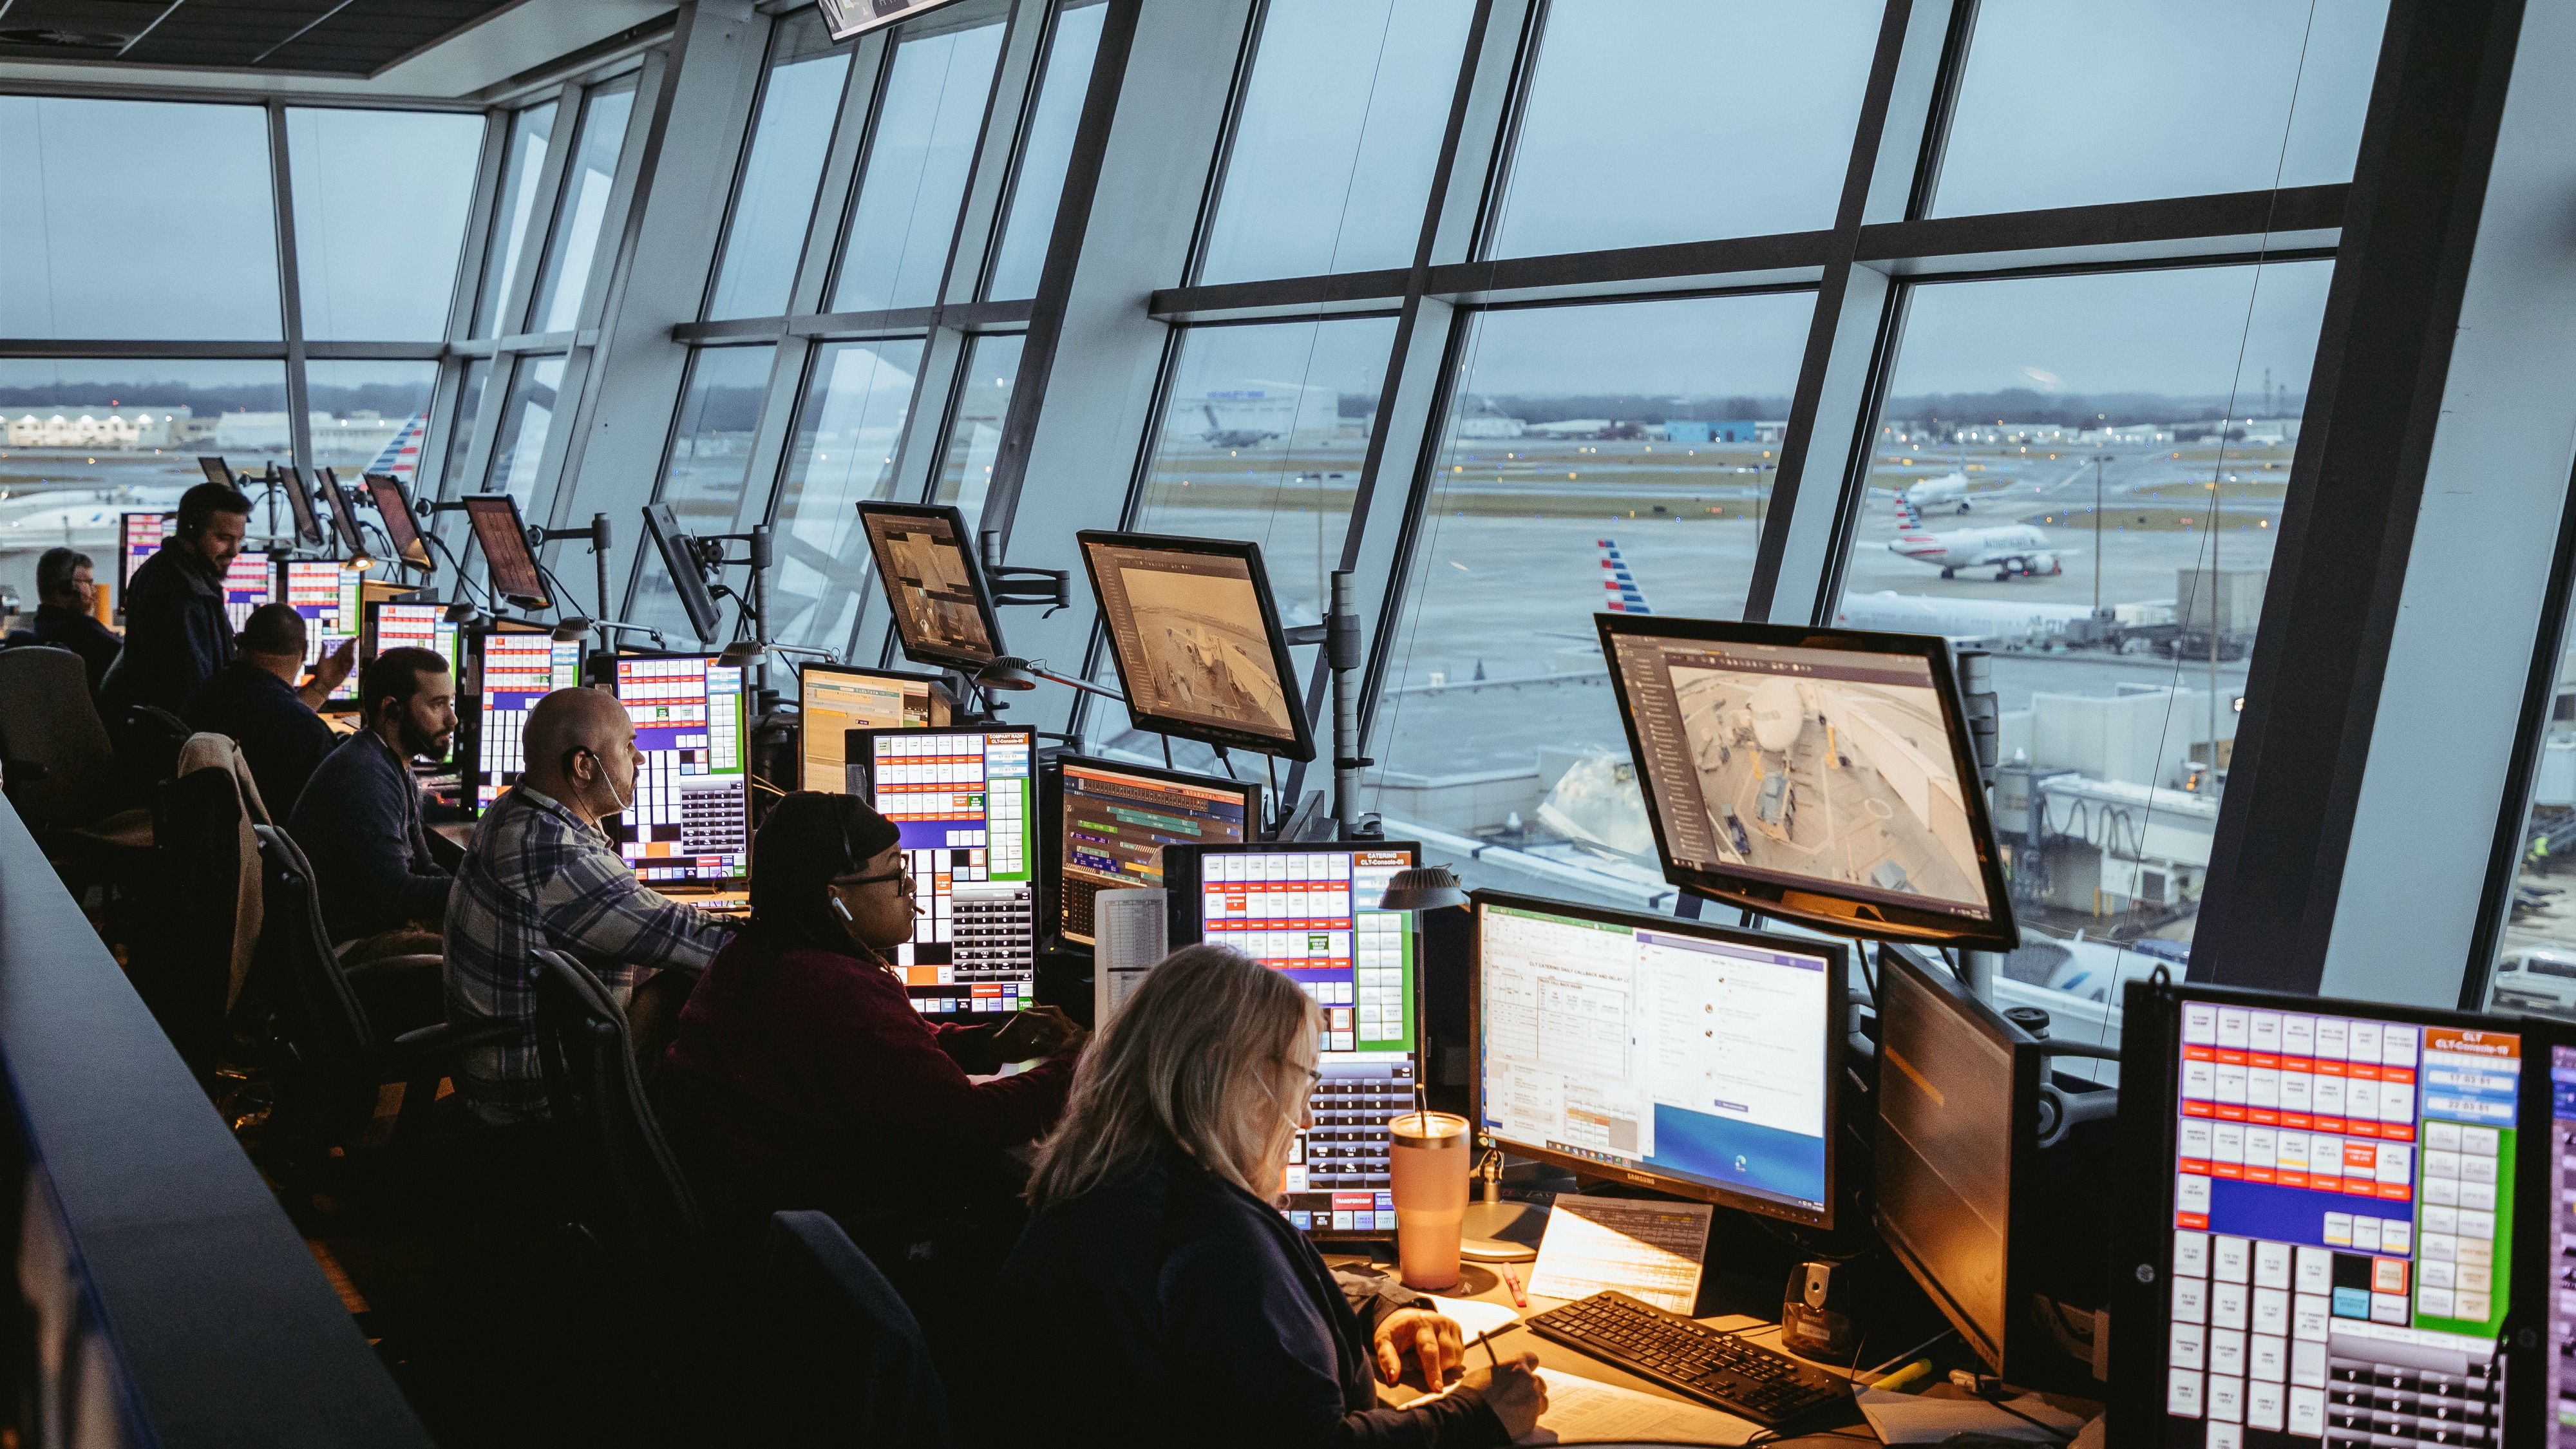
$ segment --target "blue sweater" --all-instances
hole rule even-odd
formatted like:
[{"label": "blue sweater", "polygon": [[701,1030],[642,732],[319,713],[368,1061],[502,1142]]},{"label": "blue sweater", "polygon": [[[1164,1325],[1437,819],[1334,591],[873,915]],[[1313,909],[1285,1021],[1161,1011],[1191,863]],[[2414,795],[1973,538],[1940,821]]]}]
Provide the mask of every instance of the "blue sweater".
[{"label": "blue sweater", "polygon": [[362,729],[323,759],[293,807],[288,829],[313,866],[327,929],[335,943],[416,924],[436,928],[444,916],[452,878],[431,853],[421,815],[417,785],[407,764],[372,731]]}]

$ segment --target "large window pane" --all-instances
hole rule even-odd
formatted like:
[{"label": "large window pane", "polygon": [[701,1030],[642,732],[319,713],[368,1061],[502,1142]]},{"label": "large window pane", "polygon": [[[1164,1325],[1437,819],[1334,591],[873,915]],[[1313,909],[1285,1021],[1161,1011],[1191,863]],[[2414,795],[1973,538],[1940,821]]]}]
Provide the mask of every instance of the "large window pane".
[{"label": "large window pane", "polygon": [[1982,0],[1932,210],[1957,215],[2338,182],[2350,180],[2385,19],[2386,0],[2100,0],[2077,6],[2059,0]]},{"label": "large window pane", "polygon": [[435,340],[443,337],[486,123],[477,115],[379,110],[289,109],[286,114],[303,326],[306,337],[324,340]]},{"label": "large window pane", "polygon": [[876,588],[857,523],[856,502],[890,498],[895,457],[914,393],[923,345],[917,340],[833,343],[817,350],[801,406],[773,526],[776,569],[771,590],[775,640],[835,649],[844,647]]},{"label": "large window pane", "polygon": [[599,238],[636,95],[636,83],[630,79],[594,90],[586,97],[580,135],[573,152],[533,312],[532,331],[549,332],[575,329],[598,249]]},{"label": "large window pane", "polygon": [[940,476],[934,491],[933,502],[957,504],[971,531],[980,525],[1012,388],[1024,351],[1024,337],[1017,335],[977,337],[968,359],[957,409],[951,424]]},{"label": "large window pane", "polygon": [[0,336],[49,339],[275,339],[281,337],[273,195],[265,114],[260,107],[0,96],[0,157],[5,157],[9,204],[0,208]]},{"label": "large window pane", "polygon": [[[0,359],[0,485],[9,495],[0,505],[0,589],[15,590],[22,609],[35,609],[34,568],[43,549],[68,545],[91,555],[99,580],[116,582],[119,512],[173,507],[184,488],[204,480],[195,461],[197,454],[223,452],[236,467],[255,473],[285,457],[286,406],[282,366],[275,361],[158,361]],[[270,531],[264,517],[254,517],[257,530]]]},{"label": "large window pane", "polygon": [[538,184],[555,124],[557,105],[550,102],[515,113],[505,157],[498,209],[487,246],[487,255],[472,335],[479,337],[516,333],[519,319],[500,317],[517,274],[532,220],[539,203]]},{"label": "large window pane", "polygon": [[[772,344],[701,350],[695,354],[680,408],[669,464],[659,500],[669,505],[683,530],[696,536],[740,531],[750,520],[742,516],[752,444],[776,348]],[[688,636],[686,618],[660,559],[647,551],[633,619],[677,631],[674,641]]]},{"label": "large window pane", "polygon": [[990,275],[986,296],[996,299],[1028,298],[1035,294],[1056,215],[1107,9],[1104,2],[1067,6],[1058,17],[1036,103],[1028,125],[1007,222]]},{"label": "large window pane", "polygon": [[2008,960],[2007,973],[2032,986],[2084,976],[2086,993],[2102,998],[2119,963],[2098,942],[2149,941],[2141,950],[2179,956],[2190,940],[2291,465],[2332,264],[2323,262],[1927,285],[1912,291],[1836,622],[1979,640],[1990,650],[2002,717],[1997,819],[2026,945]]},{"label": "large window pane", "polygon": [[424,426],[437,375],[435,362],[361,361],[319,361],[307,366],[307,398],[314,463],[333,468],[344,485],[357,486],[364,472],[385,471],[410,482],[418,462],[419,429]]},{"label": "large window pane", "polygon": [[563,356],[523,357],[518,363],[512,387],[504,401],[499,432],[491,458],[485,491],[510,493],[518,498],[524,511],[532,502],[537,475],[557,406],[557,395],[567,363]]},{"label": "large window pane", "polygon": [[1472,11],[1470,0],[1274,0],[1267,9],[1199,279],[1209,283],[1405,266],[1413,260]]},{"label": "large window pane", "polygon": [[830,306],[833,311],[861,311],[932,305],[937,301],[1005,28],[996,21],[942,33],[907,34],[897,43],[885,85]]},{"label": "large window pane", "polygon": [[779,314],[786,309],[850,64],[848,49],[835,49],[819,9],[808,8],[778,19],[761,103],[733,206],[721,263],[706,314],[712,319]]},{"label": "large window pane", "polygon": [[1754,0],[1555,0],[1548,8],[1538,61],[1490,250],[1498,256],[1535,255],[1822,228],[1833,222],[1884,8],[1877,0],[1809,0],[1793,5]]},{"label": "large window pane", "polygon": [[[1393,821],[1484,837],[1607,877],[1596,898],[1620,902],[1661,879],[1592,623],[1619,560],[1656,613],[1741,619],[1789,397],[1794,389],[1814,299],[1804,293],[1492,312],[1475,319],[1460,362],[1458,400],[1446,425],[1402,621],[1385,674],[1374,738],[1373,806]],[[1478,875],[1479,884],[1526,885],[1528,881]]]}]

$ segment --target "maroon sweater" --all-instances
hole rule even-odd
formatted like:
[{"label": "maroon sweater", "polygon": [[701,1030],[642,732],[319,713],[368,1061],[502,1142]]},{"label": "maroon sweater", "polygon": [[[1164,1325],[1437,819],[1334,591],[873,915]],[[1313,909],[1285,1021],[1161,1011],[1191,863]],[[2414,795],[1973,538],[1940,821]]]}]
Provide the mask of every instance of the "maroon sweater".
[{"label": "maroon sweater", "polygon": [[978,1083],[968,1077],[997,1070],[990,1041],[996,1027],[928,1023],[911,1008],[901,982],[875,962],[815,947],[776,948],[737,934],[690,994],[656,1088],[673,1140],[716,1227],[757,1232],[777,1209],[820,1208],[854,1225],[901,1211],[937,1213],[952,1195],[970,1194],[989,1182],[987,1165],[999,1149],[1033,1140],[1051,1128],[1065,1107],[1072,1061],[1060,1058],[1003,1080]]}]

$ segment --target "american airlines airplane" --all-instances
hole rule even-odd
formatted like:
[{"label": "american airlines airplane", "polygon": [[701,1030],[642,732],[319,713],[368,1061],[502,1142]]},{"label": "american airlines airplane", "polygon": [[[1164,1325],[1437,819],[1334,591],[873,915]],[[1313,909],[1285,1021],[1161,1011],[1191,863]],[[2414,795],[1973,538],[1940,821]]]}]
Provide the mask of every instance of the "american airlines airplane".
[{"label": "american airlines airplane", "polygon": [[1845,594],[1832,621],[1838,627],[1887,632],[1940,635],[1955,642],[2044,640],[2062,634],[2070,623],[2090,617],[2088,606],[2028,603],[1995,600],[1940,598],[1881,591],[1868,594]]},{"label": "american airlines airplane", "polygon": [[1886,546],[1890,552],[1939,568],[1944,578],[1954,578],[1960,569],[1994,568],[1996,580],[2064,572],[2047,534],[2028,524],[1934,534],[1925,529],[1918,509],[1908,495],[1900,494],[1895,501],[1901,533]]},{"label": "american airlines airplane", "polygon": [[1968,495],[1968,479],[1963,471],[1954,471],[1939,477],[1922,479],[1897,492],[1899,498],[1920,510],[1937,504],[1956,503],[1958,513],[1965,514],[1971,511]]}]

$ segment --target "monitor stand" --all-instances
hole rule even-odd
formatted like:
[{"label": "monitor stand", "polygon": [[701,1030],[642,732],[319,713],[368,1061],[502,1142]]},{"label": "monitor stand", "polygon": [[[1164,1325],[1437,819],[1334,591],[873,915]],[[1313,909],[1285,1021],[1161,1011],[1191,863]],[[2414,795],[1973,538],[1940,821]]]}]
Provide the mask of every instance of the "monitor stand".
[{"label": "monitor stand", "polygon": [[1538,1255],[1538,1245],[1544,1231],[1549,1210],[1530,1203],[1503,1201],[1470,1202],[1461,1227],[1460,1257],[1471,1262],[1502,1263],[1534,1261]]}]

